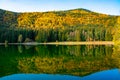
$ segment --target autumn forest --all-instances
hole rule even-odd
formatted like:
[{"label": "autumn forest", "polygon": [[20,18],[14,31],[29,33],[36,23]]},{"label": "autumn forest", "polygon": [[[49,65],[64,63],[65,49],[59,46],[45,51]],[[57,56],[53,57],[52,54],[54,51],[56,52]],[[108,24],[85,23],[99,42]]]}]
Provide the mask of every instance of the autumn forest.
[{"label": "autumn forest", "polygon": [[88,10],[80,8],[78,9],[69,10],[63,11],[58,11],[40,12],[19,13],[3,10],[0,9],[0,43],[4,43],[6,41],[10,42],[8,43],[27,42],[47,42],[66,41],[113,41],[119,39],[118,33],[119,35],[119,29],[120,20],[119,16],[117,16],[102,14]]}]

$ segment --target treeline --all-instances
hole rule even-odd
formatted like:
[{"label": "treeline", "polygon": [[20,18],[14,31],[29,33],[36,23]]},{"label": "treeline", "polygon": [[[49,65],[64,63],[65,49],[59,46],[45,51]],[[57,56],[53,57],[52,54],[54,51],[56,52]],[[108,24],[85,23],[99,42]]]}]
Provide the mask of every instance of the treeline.
[{"label": "treeline", "polygon": [[4,41],[13,42],[30,42],[34,41],[41,42],[45,42],[64,41],[109,41],[113,40],[113,38],[114,26],[115,26],[117,21],[118,21],[117,16],[113,16],[92,12],[88,10],[84,9],[73,9],[75,10],[61,11],[42,12],[24,13],[16,13],[8,11],[2,10],[0,10],[0,42],[6,42]]},{"label": "treeline", "polygon": [[73,29],[69,29],[63,30],[59,29],[46,31],[47,30],[42,30],[38,31],[37,35],[36,36],[35,40],[39,42],[47,42],[51,41],[49,42],[55,41],[53,42],[58,41],[111,41],[113,39],[111,31],[113,29],[105,28],[98,28],[94,27],[88,28],[80,27],[82,28],[76,29],[74,31],[74,27]]},{"label": "treeline", "polygon": [[[6,41],[6,40],[11,43],[18,42],[30,42],[34,41],[39,42],[49,42],[64,41],[112,41],[113,37],[113,34],[111,33],[113,28],[112,27],[110,28],[100,27],[102,28],[96,27],[91,27],[89,28],[81,27],[78,29],[71,28],[67,29],[69,28],[62,30],[60,29],[62,28],[52,29],[48,29],[32,30],[24,29],[18,30],[10,29],[12,30],[7,30],[7,33],[6,30],[0,30],[0,42],[2,42],[2,43]],[[19,37],[19,36],[21,36],[21,41]]]},{"label": "treeline", "polygon": [[0,30],[0,42],[2,42],[2,43],[6,41],[9,41],[7,42],[12,43],[19,42],[19,40],[18,40],[20,35],[22,35],[21,43],[22,42],[26,41],[26,38],[28,40],[29,38],[29,42],[31,38],[31,41],[35,41],[34,36],[35,38],[35,32],[32,30],[26,30],[28,29],[24,30],[23,29],[21,30],[17,30],[13,29],[9,30],[3,29],[4,30]]}]

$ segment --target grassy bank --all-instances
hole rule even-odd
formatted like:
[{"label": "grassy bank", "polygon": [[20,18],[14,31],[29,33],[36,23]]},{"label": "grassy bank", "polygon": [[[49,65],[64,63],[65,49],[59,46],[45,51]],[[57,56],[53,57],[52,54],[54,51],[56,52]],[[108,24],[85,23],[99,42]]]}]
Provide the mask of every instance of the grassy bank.
[{"label": "grassy bank", "polygon": [[[88,42],[53,42],[39,43],[35,42],[23,43],[8,43],[8,45],[114,45],[114,42],[110,41],[92,41]],[[4,43],[0,43],[0,45],[6,45]]]}]

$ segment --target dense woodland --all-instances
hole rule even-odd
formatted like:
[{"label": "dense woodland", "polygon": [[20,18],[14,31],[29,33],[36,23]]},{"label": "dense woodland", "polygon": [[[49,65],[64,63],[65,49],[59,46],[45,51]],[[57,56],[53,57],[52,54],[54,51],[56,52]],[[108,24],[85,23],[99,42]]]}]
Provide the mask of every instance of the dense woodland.
[{"label": "dense woodland", "polygon": [[9,11],[4,10],[0,10],[0,43],[7,41],[11,43],[16,42],[47,42],[64,41],[110,41],[118,39],[119,41],[119,38],[115,38],[120,34],[119,32],[120,28],[119,30],[120,19],[119,16],[115,16],[97,13],[84,9],[79,8],[81,9],[68,10],[64,11],[59,11],[41,12],[17,13]]}]

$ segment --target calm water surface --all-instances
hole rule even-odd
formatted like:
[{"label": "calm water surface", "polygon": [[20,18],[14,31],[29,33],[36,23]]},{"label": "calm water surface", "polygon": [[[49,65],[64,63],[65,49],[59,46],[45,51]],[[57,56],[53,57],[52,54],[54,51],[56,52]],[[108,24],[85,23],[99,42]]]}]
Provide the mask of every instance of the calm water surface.
[{"label": "calm water surface", "polygon": [[41,80],[39,79],[46,80],[46,79],[53,80],[62,80],[60,79],[67,80],[111,80],[120,80],[120,70],[119,72],[120,64],[120,50],[117,48],[109,45],[95,46],[87,46],[83,45],[79,46],[64,46],[46,45],[42,45],[40,46],[0,46],[0,80]]}]

